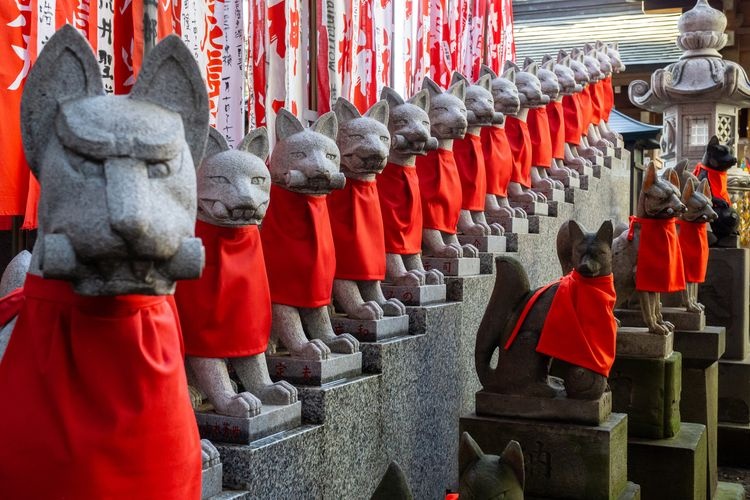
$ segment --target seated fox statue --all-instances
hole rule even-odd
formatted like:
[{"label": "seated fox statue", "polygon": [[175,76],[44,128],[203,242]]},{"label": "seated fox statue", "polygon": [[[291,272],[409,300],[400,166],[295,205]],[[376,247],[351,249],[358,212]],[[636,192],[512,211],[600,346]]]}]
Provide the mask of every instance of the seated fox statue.
[{"label": "seated fox statue", "polygon": [[177,36],[168,36],[147,54],[130,95],[106,96],[97,60],[86,40],[68,24],[51,37],[28,75],[21,102],[22,139],[26,158],[41,187],[38,232],[13,331],[0,368],[0,388],[6,409],[0,415],[0,487],[5,498],[141,498],[199,498],[201,493],[201,445],[188,394],[179,321],[171,297],[177,279],[198,279],[203,266],[203,247],[194,234],[196,211],[196,166],[202,158],[208,132],[208,101],[204,81],[190,51]]},{"label": "seated fox statue", "polygon": [[693,174],[700,180],[707,179],[711,190],[713,208],[718,217],[710,224],[713,234],[710,243],[719,246],[729,237],[738,234],[739,218],[737,213],[732,206],[732,202],[728,191],[727,170],[737,164],[737,159],[729,146],[720,144],[717,136],[712,136],[707,145],[702,161],[695,167]]},{"label": "seated fox statue", "polygon": [[[535,291],[531,290],[526,272],[518,261],[509,257],[496,258],[497,272],[495,287],[478,332],[475,350],[475,363],[480,382],[486,391],[535,397],[555,397],[564,395],[577,399],[598,399],[607,387],[606,380],[614,360],[616,333],[616,322],[613,314],[615,298],[612,270],[612,245],[613,227],[611,221],[605,221],[596,233],[587,233],[576,221],[569,221],[564,229],[573,267],[565,276]],[[565,363],[563,382],[549,375],[550,359]],[[499,356],[496,369],[491,368],[490,361],[499,347]]]},{"label": "seated fox statue", "polygon": [[[206,250],[206,266],[200,279],[182,282],[177,286],[175,298],[180,316],[191,382],[207,396],[216,413],[238,417],[250,417],[260,414],[262,404],[281,405],[297,402],[297,389],[287,382],[271,382],[265,357],[271,328],[271,303],[262,247],[258,227],[267,210],[271,180],[265,162],[269,152],[269,143],[266,128],[257,129],[246,135],[236,150],[232,150],[221,133],[211,127],[206,153],[198,172],[198,219],[196,223],[196,236],[201,237]],[[237,394],[231,384],[227,367],[228,360],[246,391]]]},{"label": "seated fox statue", "polygon": [[309,128],[305,128],[295,116],[285,109],[281,109],[276,120],[277,143],[272,153],[269,167],[272,181],[271,200],[260,232],[269,281],[272,305],[272,333],[269,351],[274,352],[279,339],[294,357],[317,360],[327,359],[331,352],[351,354],[359,351],[359,342],[350,334],[335,335],[327,309],[331,302],[336,263],[335,250],[326,197],[332,190],[344,188],[346,181],[340,170],[339,150],[336,144],[337,120],[334,112],[325,113]]}]

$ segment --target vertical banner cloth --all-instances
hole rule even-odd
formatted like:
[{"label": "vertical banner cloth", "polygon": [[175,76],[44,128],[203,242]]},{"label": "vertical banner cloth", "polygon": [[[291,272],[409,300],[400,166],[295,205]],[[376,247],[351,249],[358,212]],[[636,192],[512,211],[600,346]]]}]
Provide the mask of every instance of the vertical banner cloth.
[{"label": "vertical banner cloth", "polygon": [[128,295],[108,297],[85,297],[74,294],[71,283],[27,275],[23,291],[25,299],[0,368],[0,390],[9,411],[0,412],[0,481],[4,498],[130,499],[142,497],[145,491],[156,498],[199,499],[201,490],[201,452],[198,431],[190,404],[184,368],[179,319],[171,296]]},{"label": "vertical banner cloth", "polygon": [[270,337],[271,319],[271,306],[268,281],[258,226],[254,225],[242,227],[221,227],[198,220],[194,234],[202,240],[205,250],[205,267],[200,279],[180,281],[177,285],[175,295],[183,332],[186,356],[218,358],[251,356],[265,351]]},{"label": "vertical banner cloth", "polygon": [[271,202],[262,224],[261,237],[268,276],[272,302],[295,307],[316,308],[330,304],[336,264],[334,245],[328,210],[325,196],[306,195],[292,192],[273,184],[271,191]]},{"label": "vertical banner cloth", "polygon": [[518,183],[527,188],[531,188],[531,168],[532,164],[531,147],[531,140],[527,123],[513,116],[507,116],[506,121],[505,129],[513,158],[513,168],[510,181]]},{"label": "vertical banner cloth", "polygon": [[223,134],[231,148],[235,148],[241,141],[244,136],[243,92],[244,88],[244,46],[245,42],[244,29],[243,4],[242,0],[226,0],[216,3],[217,7],[216,19],[220,24],[222,36],[221,41],[220,64],[220,87],[217,106],[215,127]]},{"label": "vertical banner cloth", "polygon": [[513,157],[504,128],[493,126],[489,127],[483,127],[481,131],[481,136],[487,183],[487,193],[503,197],[507,197],[507,191],[513,169]]},{"label": "vertical banner cloth", "polygon": [[419,181],[416,166],[404,166],[388,163],[383,171],[377,178],[378,193],[383,221],[385,245],[386,252],[403,255],[411,255],[421,252],[423,217]]},{"label": "vertical banner cloth", "polygon": [[513,33],[513,23],[512,0],[488,0],[487,4],[486,23],[486,42],[484,48],[486,52],[485,57],[486,64],[497,74],[502,74],[502,72],[505,61],[515,61],[515,43]]},{"label": "vertical banner cloth", "polygon": [[423,156],[417,156],[416,165],[422,200],[423,228],[432,229],[451,234],[456,234],[461,205],[461,183],[454,155],[452,150],[438,148]]},{"label": "vertical banner cloth", "polygon": [[348,280],[383,280],[386,272],[384,230],[377,185],[375,181],[366,181],[348,178],[344,188],[334,191],[327,196],[327,200],[336,254],[336,278]]}]

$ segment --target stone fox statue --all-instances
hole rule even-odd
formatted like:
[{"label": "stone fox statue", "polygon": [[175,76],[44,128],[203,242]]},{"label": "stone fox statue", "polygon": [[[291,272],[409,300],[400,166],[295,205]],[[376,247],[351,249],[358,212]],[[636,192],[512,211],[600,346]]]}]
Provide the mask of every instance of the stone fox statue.
[{"label": "stone fox statue", "polygon": [[733,207],[727,188],[727,170],[736,165],[737,160],[730,146],[720,144],[717,136],[712,136],[708,143],[702,160],[696,167],[693,173],[699,180],[708,179],[712,195],[713,208],[719,217],[711,225],[714,237],[719,240],[737,233],[737,228],[739,224],[739,217]]},{"label": "stone fox statue", "polygon": [[[198,220],[196,224],[196,235],[202,238],[206,251],[206,267],[200,279],[182,282],[178,285],[175,296],[181,320],[188,366],[192,375],[191,382],[206,394],[216,413],[239,417],[250,417],[260,414],[262,404],[282,405],[297,401],[297,389],[285,381],[273,383],[270,378],[265,357],[271,326],[271,304],[262,248],[258,227],[265,214],[269,202],[270,178],[265,162],[269,152],[268,134],[265,128],[256,129],[247,134],[236,149],[231,149],[220,132],[211,127],[206,154],[198,171]],[[246,391],[237,394],[231,384],[226,362],[230,362]]]},{"label": "stone fox statue", "polygon": [[[615,351],[614,287],[612,276],[612,243],[613,227],[611,221],[605,221],[596,233],[587,233],[573,220],[560,230],[568,233],[566,238],[573,270],[563,278],[536,291],[531,290],[525,270],[516,259],[501,257],[496,258],[497,276],[494,290],[478,332],[475,350],[475,364],[481,384],[486,391],[541,397],[553,397],[564,394],[575,399],[598,399],[606,388],[606,381]],[[551,357],[566,363],[564,385],[557,379],[548,375]],[[496,370],[490,367],[490,359],[499,347],[499,357]]]},{"label": "stone fox statue", "polygon": [[171,295],[177,279],[197,279],[203,266],[203,246],[194,236],[196,209],[196,167],[203,155],[208,131],[208,100],[203,79],[190,51],[177,36],[167,37],[148,53],[129,95],[106,95],[95,55],[84,38],[68,24],[51,37],[28,76],[21,102],[22,138],[26,158],[40,185],[39,230],[23,289],[14,330],[0,368],[0,391],[7,406],[0,416],[0,485],[6,498],[134,498],[144,495],[163,498],[199,498],[201,490],[201,447],[187,389],[179,323]]},{"label": "stone fox statue", "polygon": [[525,476],[524,459],[522,451],[518,442],[512,440],[507,445],[500,456],[485,454],[474,440],[468,433],[464,432],[461,436],[459,447],[459,500],[484,500],[488,499],[523,500],[524,496]]}]

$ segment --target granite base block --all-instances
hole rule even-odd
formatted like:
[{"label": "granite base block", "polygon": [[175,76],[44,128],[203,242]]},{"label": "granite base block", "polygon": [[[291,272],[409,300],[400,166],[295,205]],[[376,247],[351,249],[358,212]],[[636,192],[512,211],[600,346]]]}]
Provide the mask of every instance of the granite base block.
[{"label": "granite base block", "polygon": [[672,438],[680,429],[681,356],[679,352],[673,352],[668,358],[660,359],[617,356],[610,373],[609,382],[613,398],[613,411],[627,413],[629,418],[628,429],[629,436],[652,439]]},{"label": "granite base block", "polygon": [[604,161],[604,167],[607,168],[612,168],[613,162],[614,159],[612,155],[607,155],[605,152]]},{"label": "granite base block", "polygon": [[294,384],[307,385],[320,385],[334,381],[359,376],[362,372],[362,357],[361,352],[350,354],[330,354],[326,360],[309,360],[290,356],[288,353],[279,353],[266,356],[269,372],[273,381],[284,380]]},{"label": "granite base block", "polygon": [[[640,486],[636,484],[631,482],[627,482],[625,488],[621,494],[617,498],[617,500],[641,500]],[[524,495],[525,500],[551,500],[551,497],[543,497]]]},{"label": "granite base block", "polygon": [[395,298],[401,301],[405,306],[416,306],[433,304],[445,302],[446,298],[446,288],[444,284],[438,285],[406,286],[401,286],[386,284],[381,284],[381,288],[386,299]]},{"label": "granite base block", "polygon": [[563,189],[545,187],[543,188],[532,188],[533,191],[544,195],[548,202],[565,202],[565,193]]},{"label": "granite base block", "polygon": [[480,236],[466,235],[459,235],[458,239],[461,245],[470,244],[476,247],[480,252],[497,253],[501,253],[506,251],[506,243],[505,236],[495,235]]},{"label": "granite base block", "polygon": [[616,355],[638,358],[652,358],[663,359],[671,355],[673,351],[674,334],[662,335],[649,332],[647,328],[641,327],[622,326],[618,328],[616,346]]},{"label": "granite base block", "polygon": [[[522,234],[516,233],[507,233],[507,231],[505,235],[506,239],[506,252],[518,252],[519,247],[520,235]],[[527,221],[529,219],[522,219]],[[528,232],[524,234],[528,234]]]},{"label": "granite base block", "polygon": [[713,363],[723,356],[726,344],[725,327],[720,327],[708,326],[701,331],[691,331],[677,330],[674,332],[675,340],[675,349],[682,353],[684,362],[688,360],[692,363],[703,361],[709,364]]},{"label": "granite base block", "polygon": [[554,179],[559,181],[563,184],[564,188],[563,190],[567,196],[567,188],[580,188],[580,182],[578,177],[567,176],[563,177],[557,178]]},{"label": "granite base block", "polygon": [[741,361],[723,359],[719,361],[718,408],[718,421],[742,424],[750,424],[750,357]]},{"label": "granite base block", "polygon": [[750,304],[750,251],[746,249],[734,249],[710,248],[708,268],[705,282],[699,286],[699,301],[706,306],[707,322],[712,325],[722,326],[726,328],[726,350],[723,358],[741,360],[750,356],[750,313],[748,304]]},{"label": "granite base block", "polygon": [[418,335],[429,334],[435,328],[443,328],[442,320],[444,319],[449,322],[454,315],[460,319],[460,304],[452,302],[427,305],[423,306],[407,306],[407,313],[410,319],[409,328],[410,335]]},{"label": "granite base block", "polygon": [[361,341],[366,342],[374,342],[398,336],[407,335],[409,327],[409,319],[408,315],[403,315],[399,316],[387,316],[377,320],[362,320],[354,319],[343,316],[332,316],[331,321],[335,333],[349,333]]},{"label": "granite base block", "polygon": [[[706,318],[703,312],[698,313],[688,312],[683,309],[675,307],[662,307],[662,314],[665,321],[672,323],[676,330],[688,330],[699,331],[704,329],[706,325]],[[616,316],[620,321],[622,326],[642,327],[646,326],[640,309],[618,309],[614,311]]]},{"label": "granite base block", "polygon": [[750,468],[750,440],[750,424],[742,424],[723,422],[719,422],[717,427],[718,455],[718,462],[719,466],[728,466],[746,468]]},{"label": "granite base block", "polygon": [[254,498],[249,492],[245,491],[225,490],[209,498],[208,500],[249,500]]},{"label": "granite base block", "polygon": [[222,492],[222,464],[219,463],[202,470],[201,475],[201,480],[202,484],[201,491],[201,500],[206,500]]},{"label": "granite base block", "polygon": [[473,415],[462,417],[460,421],[460,432],[469,432],[485,453],[499,455],[511,439],[518,441],[524,452],[526,479],[525,493],[528,497],[591,499],[618,499],[626,488],[627,480],[627,415],[612,413],[602,425],[592,426],[519,419],[484,417]]},{"label": "granite base block", "polygon": [[435,257],[424,257],[423,255],[422,259],[425,270],[435,269],[441,271],[444,276],[468,276],[480,274],[480,261],[478,257],[445,258]]},{"label": "granite base block", "polygon": [[580,186],[576,188],[572,187],[566,187],[565,190],[565,202],[567,203],[574,204],[575,202],[575,193],[577,189],[582,189]]},{"label": "granite base block", "polygon": [[744,500],[746,496],[745,488],[742,484],[719,481],[717,487],[717,488],[712,498],[718,500]]},{"label": "granite base block", "polygon": [[481,416],[534,419],[539,420],[558,421],[588,425],[598,425],[608,418],[612,410],[612,396],[610,392],[605,392],[598,400],[578,400],[565,397],[545,398],[494,393],[482,390],[476,393],[476,414]]},{"label": "granite base block", "polygon": [[582,170],[589,173],[584,173],[579,175],[580,190],[588,190],[591,183],[591,179],[593,178],[593,170],[587,167]]},{"label": "granite base block", "polygon": [[[601,178],[603,165],[603,161],[600,163],[593,163],[592,168],[593,177],[598,179]],[[601,158],[602,157],[597,157],[597,159]]]},{"label": "granite base block", "polygon": [[528,221],[526,218],[514,217],[493,217],[488,214],[485,214],[489,223],[498,223],[504,228],[506,235],[509,233],[523,234],[528,233]]},{"label": "granite base block", "polygon": [[515,208],[521,208],[529,215],[548,215],[548,207],[546,203],[537,201],[517,200],[519,199],[509,198],[510,204]]},{"label": "granite base block", "polygon": [[235,417],[217,414],[212,411],[196,411],[195,416],[201,438],[217,442],[247,444],[270,435],[297,427],[302,424],[301,417],[302,404],[298,401],[290,405],[262,405],[260,415],[248,418]]},{"label": "granite base block", "polygon": [[534,234],[540,234],[541,223],[543,216],[539,215],[528,215],[529,227],[529,233]]},{"label": "granite base block", "polygon": [[705,499],[707,490],[706,473],[707,448],[705,426],[699,424],[683,423],[678,434],[670,439],[645,439],[631,437],[628,441],[628,476],[630,480],[640,485],[643,500],[662,500],[669,499],[692,500]]},{"label": "granite base block", "polygon": [[[583,177],[591,178],[593,175],[593,168],[589,166],[565,165],[579,173],[579,181]],[[588,189],[588,184],[586,184],[586,188],[583,187],[584,183],[582,181],[580,186],[584,189]]]},{"label": "granite base block", "polygon": [[336,392],[350,387],[355,388],[360,385],[373,383],[374,375],[362,375],[362,376],[345,380],[340,380],[321,385],[320,387],[304,386],[298,388],[299,397],[302,403],[302,419],[307,424],[323,424],[328,423],[327,416],[330,411],[331,404],[335,404],[339,401],[334,397],[332,402],[332,394],[336,396]]},{"label": "granite base block", "polygon": [[492,275],[495,271],[495,258],[502,255],[513,255],[513,252],[504,252],[500,253],[479,253],[480,265],[480,274],[485,275]]}]

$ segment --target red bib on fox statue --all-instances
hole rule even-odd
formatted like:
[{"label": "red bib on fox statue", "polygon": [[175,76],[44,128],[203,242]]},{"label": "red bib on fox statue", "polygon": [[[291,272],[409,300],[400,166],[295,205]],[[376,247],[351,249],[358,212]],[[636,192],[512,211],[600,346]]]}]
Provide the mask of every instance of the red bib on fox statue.
[{"label": "red bib on fox statue", "polygon": [[241,227],[222,227],[197,220],[195,234],[202,239],[205,250],[206,264],[200,279],[179,282],[176,289],[175,298],[181,320],[186,354],[190,356],[217,358],[251,356],[265,351],[269,340],[271,323],[271,305],[263,252],[259,231],[256,225]]},{"label": "red bib on fox statue", "polygon": [[487,193],[486,167],[482,147],[482,140],[480,136],[467,133],[464,139],[454,139],[453,149],[454,157],[457,165],[462,188],[462,210],[483,211],[485,207],[485,197]]},{"label": "red bib on fox statue", "polygon": [[[145,496],[169,499],[199,499],[201,491],[201,448],[196,424],[190,404],[183,362],[181,333],[175,305],[170,296],[123,295],[119,296],[87,297],[76,295],[70,283],[28,275],[23,290],[24,300],[21,304],[16,324],[0,368],[0,386],[6,411],[0,412],[0,480],[3,498],[131,499]],[[40,470],[45,472],[43,479],[36,474]]]},{"label": "red bib on fox statue", "polygon": [[679,242],[681,250],[684,267],[685,279],[687,283],[703,283],[705,280],[709,255],[709,251],[706,222],[691,222],[679,220],[676,222],[679,227]]},{"label": "red bib on fox statue", "polygon": [[550,125],[546,106],[541,108],[529,109],[527,121],[531,144],[531,165],[547,168],[551,167],[552,157],[552,147]]},{"label": "red bib on fox statue", "polygon": [[602,80],[603,98],[602,114],[601,117],[603,120],[608,122],[611,112],[614,107],[614,89],[612,85],[612,77],[610,76]]},{"label": "red bib on fox statue", "polygon": [[697,178],[702,171],[705,171],[707,175],[708,180],[711,190],[713,198],[720,198],[727,202],[731,207],[732,203],[728,190],[727,176],[726,172],[723,172],[709,168],[699,162],[694,169],[693,173]]},{"label": "red bib on fox statue", "polygon": [[415,167],[406,167],[389,163],[377,178],[378,193],[382,217],[386,252],[403,255],[411,255],[421,252],[423,218],[418,175]]},{"label": "red bib on fox statue", "polygon": [[589,92],[591,99],[592,108],[591,123],[594,125],[598,126],[601,120],[603,109],[602,110],[603,102],[602,85],[603,81],[601,80],[589,86],[590,91]]},{"label": "red bib on fox statue", "polygon": [[582,115],[580,98],[580,94],[569,95],[563,96],[562,104],[564,113],[565,142],[576,146],[580,144],[582,124]]},{"label": "red bib on fox statue", "polygon": [[333,191],[327,196],[327,200],[336,255],[336,278],[350,280],[384,280],[386,270],[383,220],[381,212],[377,185],[375,181],[366,181],[348,178],[343,189]]},{"label": "red bib on fox statue", "polygon": [[565,149],[565,134],[564,113],[563,106],[561,101],[553,101],[547,105],[547,112],[550,134],[550,140],[552,153],[552,157],[556,159],[564,159]]},{"label": "red bib on fox statue", "polygon": [[461,206],[461,184],[455,159],[452,151],[440,148],[429,152],[426,156],[417,156],[416,165],[419,181],[422,204],[423,222],[423,229],[433,229],[455,235]]},{"label": "red bib on fox statue", "polygon": [[509,116],[506,120],[505,130],[512,153],[513,157],[513,170],[511,176],[511,181],[518,183],[527,188],[531,188],[531,180],[530,175],[532,163],[531,148],[531,140],[527,123],[515,117]]},{"label": "red bib on fox statue", "polygon": [[616,298],[613,275],[597,277],[584,277],[574,270],[571,273],[537,290],[525,306],[504,349],[510,348],[532,307],[541,294],[557,283],[559,284],[546,317],[536,350],[541,353],[572,364],[583,367],[607,377],[615,359],[617,325],[613,314]]},{"label": "red bib on fox statue", "polygon": [[658,219],[642,218],[631,216],[628,239],[632,240],[634,233],[634,223],[640,223],[640,243],[638,247],[635,282],[637,291],[666,293],[680,291],[685,289],[685,277],[682,254],[676,228],[676,219]]},{"label": "red bib on fox statue", "polygon": [[507,190],[513,170],[513,159],[512,152],[509,145],[505,129],[493,126],[491,127],[483,127],[481,131],[481,140],[486,172],[487,184],[487,193],[503,197],[507,197]]},{"label": "red bib on fox statue", "polygon": [[591,94],[592,85],[588,85],[577,95],[579,96],[580,110],[581,116],[579,126],[580,124],[580,135],[583,136],[587,135],[589,126],[592,122],[593,108]]},{"label": "red bib on fox statue", "polygon": [[306,195],[292,192],[272,184],[269,207],[262,224],[261,237],[268,276],[272,303],[305,308],[316,308],[330,304],[336,261],[329,215],[325,196]]}]

